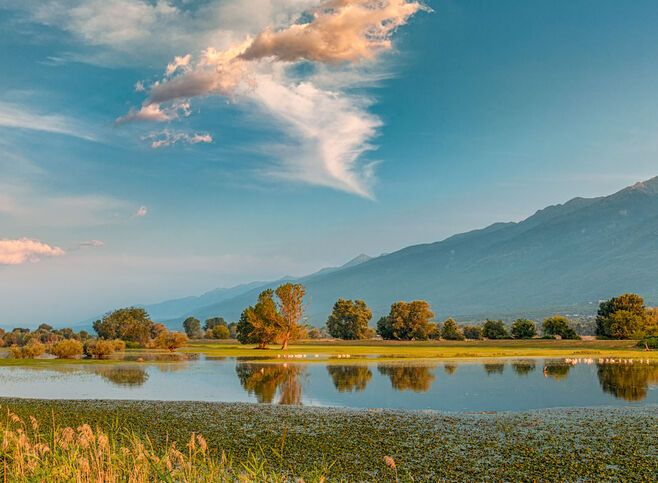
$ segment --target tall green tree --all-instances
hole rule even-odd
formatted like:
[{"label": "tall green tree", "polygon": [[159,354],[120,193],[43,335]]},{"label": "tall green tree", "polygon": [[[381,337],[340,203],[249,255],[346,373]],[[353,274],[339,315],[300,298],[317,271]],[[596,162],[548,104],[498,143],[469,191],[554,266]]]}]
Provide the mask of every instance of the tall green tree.
[{"label": "tall green tree", "polygon": [[427,340],[432,328],[431,320],[433,319],[434,315],[427,301],[419,300],[409,302],[402,301],[392,304],[389,315],[380,319],[377,324],[377,333],[385,339],[392,340]]},{"label": "tall green tree", "polygon": [[276,340],[282,325],[281,316],[273,298],[274,293],[270,288],[260,293],[257,303],[244,310],[237,325],[237,338],[240,343],[245,344],[257,344],[259,349],[263,349]]},{"label": "tall green tree", "polygon": [[482,339],[482,328],[478,326],[474,326],[468,325],[463,327],[463,331],[465,338],[471,340],[478,340]]},{"label": "tall green tree", "polygon": [[216,339],[230,339],[231,335],[230,331],[227,325],[220,324],[215,326],[210,330],[207,333],[211,338]]},{"label": "tall green tree", "polygon": [[559,336],[562,339],[579,339],[579,337],[574,329],[571,327],[569,319],[561,315],[557,315],[544,319],[542,326],[542,331],[544,336],[553,337]]},{"label": "tall green tree", "polygon": [[512,325],[511,330],[511,334],[514,339],[530,339],[534,337],[537,333],[535,322],[527,319],[517,319]]},{"label": "tall green tree", "polygon": [[205,322],[203,328],[204,331],[208,331],[214,329],[216,326],[221,325],[228,327],[227,323],[223,317],[213,317],[205,320]]},{"label": "tall green tree", "polygon": [[199,320],[194,317],[189,317],[184,320],[183,325],[184,331],[188,338],[192,339],[203,338],[203,333],[201,329],[201,325]]},{"label": "tall green tree", "polygon": [[448,318],[443,324],[441,331],[441,338],[447,340],[464,340],[465,337],[462,331],[459,327],[454,319]]},{"label": "tall green tree", "polygon": [[506,327],[502,320],[486,320],[482,328],[482,333],[483,337],[491,340],[504,339],[508,339],[509,335]]},{"label": "tall green tree", "polygon": [[643,298],[636,294],[627,293],[603,302],[600,304],[596,320],[596,336],[620,339],[639,337],[644,335],[646,328],[650,323],[651,319],[650,315],[645,306]]},{"label": "tall green tree", "polygon": [[368,324],[372,316],[372,312],[363,300],[350,300],[340,299],[334,304],[332,312],[328,318],[326,324],[327,329],[332,337],[348,340],[355,340],[368,338],[369,333],[368,328]]},{"label": "tall green tree", "polygon": [[92,326],[100,338],[107,339],[120,339],[125,341],[134,342],[144,345],[149,341],[152,326],[154,325],[145,309],[138,307],[129,307],[116,310],[105,315],[102,320],[97,320]]},{"label": "tall green tree", "polygon": [[303,301],[305,293],[305,287],[301,284],[286,283],[278,287],[275,292],[279,300],[280,324],[277,338],[282,345],[281,349],[286,350],[290,341],[298,336],[301,321],[304,313]]}]

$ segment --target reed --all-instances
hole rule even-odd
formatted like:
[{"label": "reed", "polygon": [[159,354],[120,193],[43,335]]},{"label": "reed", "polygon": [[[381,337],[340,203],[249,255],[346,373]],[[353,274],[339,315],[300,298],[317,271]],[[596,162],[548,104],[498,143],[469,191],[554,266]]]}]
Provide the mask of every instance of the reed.
[{"label": "reed", "polygon": [[[148,437],[143,438],[134,433],[117,431],[109,432],[83,424],[77,427],[58,426],[53,413],[49,431],[45,432],[41,430],[39,421],[32,415],[26,420],[5,407],[5,416],[0,426],[2,441],[0,448],[0,478],[2,482],[71,481],[82,483],[118,482],[211,482],[246,482],[257,481],[280,482],[293,480],[290,475],[278,474],[270,470],[267,460],[254,454],[239,463],[227,457],[225,453],[210,450],[204,436],[199,433],[191,433],[188,441],[180,446],[175,442],[168,443],[161,449],[156,449]],[[318,475],[315,481],[324,481],[324,476]]]}]

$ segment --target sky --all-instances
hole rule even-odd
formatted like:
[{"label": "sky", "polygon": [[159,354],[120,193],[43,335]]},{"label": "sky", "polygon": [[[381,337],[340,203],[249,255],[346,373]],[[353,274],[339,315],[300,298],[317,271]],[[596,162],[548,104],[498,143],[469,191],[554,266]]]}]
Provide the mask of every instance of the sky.
[{"label": "sky", "polygon": [[0,325],[73,324],[120,306],[159,301],[250,281],[306,274],[323,267],[340,265],[362,252],[372,256],[502,221],[518,221],[544,207],[577,197],[607,195],[635,182],[658,175],[658,6],[655,1],[563,0],[431,0],[423,3],[401,0],[0,0]]}]

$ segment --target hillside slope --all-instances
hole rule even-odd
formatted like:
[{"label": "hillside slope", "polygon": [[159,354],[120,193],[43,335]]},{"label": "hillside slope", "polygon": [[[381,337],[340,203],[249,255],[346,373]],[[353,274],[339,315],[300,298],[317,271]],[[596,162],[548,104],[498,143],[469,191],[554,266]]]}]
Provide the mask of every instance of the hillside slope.
[{"label": "hillside slope", "polygon": [[[336,298],[362,298],[370,305],[377,316],[385,313],[393,301],[419,298],[430,301],[439,318],[450,316],[465,318],[554,310],[593,310],[599,300],[626,291],[638,292],[650,300],[658,299],[658,177],[630,187],[610,196],[590,199],[576,198],[562,205],[551,206],[518,223],[498,223],[487,228],[453,236],[440,242],[413,246],[353,265],[321,272],[299,279],[307,288],[308,315],[312,324],[322,325]],[[269,284],[247,290],[234,297],[194,308],[192,313],[201,318],[220,315],[235,321],[244,307],[254,303],[259,291]]]}]

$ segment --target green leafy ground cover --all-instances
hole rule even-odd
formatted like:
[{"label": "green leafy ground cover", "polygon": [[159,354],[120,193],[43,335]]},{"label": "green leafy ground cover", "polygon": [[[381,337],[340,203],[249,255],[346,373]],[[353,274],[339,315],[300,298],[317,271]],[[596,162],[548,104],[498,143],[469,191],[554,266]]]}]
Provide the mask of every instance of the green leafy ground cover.
[{"label": "green leafy ground cover", "polygon": [[384,463],[384,455],[395,459],[400,481],[658,481],[658,407],[575,409],[555,409],[519,413],[475,414],[378,410],[355,410],[193,402],[59,401],[4,399],[0,403],[23,417],[36,414],[44,424],[54,420],[58,426],[88,423],[119,435],[133,432],[150,438],[156,446],[188,441],[191,432],[202,432],[213,451],[224,451],[237,462],[257,454],[275,474],[299,477],[311,481],[324,473],[333,481],[395,481],[395,475]]}]

